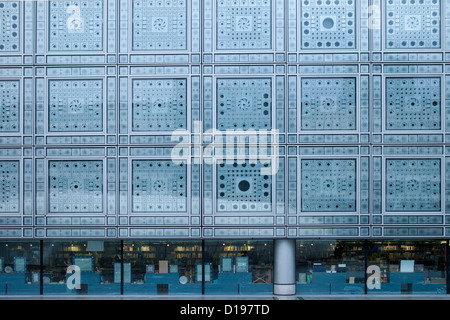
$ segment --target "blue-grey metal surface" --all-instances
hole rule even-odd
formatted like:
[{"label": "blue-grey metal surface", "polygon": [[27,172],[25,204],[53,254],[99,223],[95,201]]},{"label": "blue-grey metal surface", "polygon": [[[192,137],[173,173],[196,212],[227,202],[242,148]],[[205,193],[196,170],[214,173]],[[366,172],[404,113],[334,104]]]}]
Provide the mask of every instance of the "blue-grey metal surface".
[{"label": "blue-grey metal surface", "polygon": [[[450,64],[450,0],[161,0],[18,1],[0,1],[0,167],[0,238],[281,238],[449,237],[450,233]],[[264,164],[258,160],[253,168],[248,160],[220,163],[227,130],[244,130],[232,137],[231,153],[249,149],[236,147],[249,141],[245,131],[260,132],[272,129],[279,131],[277,172],[267,178],[259,173]],[[185,161],[183,166],[170,161],[174,153]],[[179,143],[192,143],[179,154]]]}]

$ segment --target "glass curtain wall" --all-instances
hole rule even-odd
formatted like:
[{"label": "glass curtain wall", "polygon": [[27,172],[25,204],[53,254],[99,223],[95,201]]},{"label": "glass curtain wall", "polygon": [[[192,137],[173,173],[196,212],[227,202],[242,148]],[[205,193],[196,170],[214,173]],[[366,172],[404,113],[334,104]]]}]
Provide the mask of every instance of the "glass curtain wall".
[{"label": "glass curtain wall", "polygon": [[[221,240],[187,241],[182,240],[160,241],[149,240],[111,241],[92,240],[78,241],[50,240],[40,241],[4,241],[0,242],[0,295],[33,295],[78,294],[87,295],[100,294],[185,295],[200,294],[273,294],[273,240]],[[323,295],[346,294],[447,294],[448,270],[448,242],[439,240],[357,241],[331,240],[296,240],[296,289],[298,295],[313,294]]]},{"label": "glass curtain wall", "polygon": [[380,282],[370,281],[371,285],[369,287],[368,294],[444,294],[447,292],[446,281],[446,241],[379,241],[377,242],[369,242],[368,251],[368,263],[374,275],[379,272]]},{"label": "glass curtain wall", "polygon": [[201,294],[202,290],[201,279],[197,278],[196,270],[197,266],[202,264],[202,245],[201,241],[124,241],[124,294],[148,294],[152,295],[193,294]]},{"label": "glass curtain wall", "polygon": [[[273,241],[247,241],[243,240],[225,241],[205,241],[205,255],[204,259],[205,265],[204,275],[205,279],[205,294],[273,294]],[[198,270],[199,276],[202,276],[200,267]]]},{"label": "glass curtain wall", "polygon": [[[88,295],[103,294],[120,294],[120,270],[121,252],[121,241],[44,241],[43,250],[43,261],[44,265],[43,274],[43,290],[44,294],[83,294]],[[79,283],[78,287],[74,286]]]},{"label": "glass curtain wall", "polygon": [[40,295],[40,241],[19,241],[0,241],[0,295]]},{"label": "glass curtain wall", "polygon": [[365,262],[364,241],[328,241],[297,241],[296,246],[296,264],[297,294],[365,294]]}]

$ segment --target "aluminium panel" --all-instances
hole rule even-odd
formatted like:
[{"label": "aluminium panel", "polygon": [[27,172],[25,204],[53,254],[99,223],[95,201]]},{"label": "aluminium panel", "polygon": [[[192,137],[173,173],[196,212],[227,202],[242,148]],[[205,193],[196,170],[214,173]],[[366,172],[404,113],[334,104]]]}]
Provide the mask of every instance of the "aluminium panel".
[{"label": "aluminium panel", "polygon": [[[336,1],[306,0],[299,1],[287,0],[288,22],[287,31],[287,50],[289,53],[289,61],[294,62],[302,58],[303,53],[309,52],[309,57],[320,58],[319,52],[326,53],[336,53],[336,59],[340,59],[349,52],[369,51],[370,11],[369,0],[355,1],[346,1],[340,0]],[[365,55],[358,56],[357,59],[365,60],[367,59]],[[300,52],[299,57],[294,53]]]},{"label": "aluminium panel", "polygon": [[172,228],[168,227],[164,228],[149,228],[151,227],[143,228],[138,227],[122,228],[122,227],[118,229],[118,236],[121,238],[144,239],[197,239],[202,238],[201,233],[201,229],[192,227],[176,227]]},{"label": "aluminium panel", "polygon": [[167,1],[133,0],[119,0],[120,11],[119,20],[119,63],[148,64],[158,64],[162,62],[167,64],[180,63],[200,62],[201,27],[200,0],[194,0],[190,1],[182,0]]},{"label": "aluminium panel", "polygon": [[33,62],[33,53],[34,9],[33,2],[29,1],[1,1],[0,4],[0,65],[31,65]]},{"label": "aluminium panel", "polygon": [[[373,196],[372,219],[374,227],[373,236],[416,236],[421,237],[430,236],[443,237],[444,216],[448,211],[448,193],[446,179],[448,175],[448,161],[445,157],[444,146],[434,145],[411,146],[373,146]],[[383,224],[390,227],[382,229]]]},{"label": "aluminium panel", "polygon": [[200,174],[201,167],[198,160],[188,155],[183,155],[183,150],[172,158],[173,148],[165,147],[121,147],[119,162],[119,176],[120,186],[119,195],[120,205],[119,212],[120,216],[119,221],[120,226],[127,225],[138,227],[187,226],[200,224]]},{"label": "aluminium panel", "polygon": [[442,45],[441,34],[441,1],[437,0],[410,1],[394,0],[387,0],[385,3],[385,10],[384,14],[385,48],[386,50],[399,49],[440,49]]},{"label": "aluminium panel", "polygon": [[399,66],[395,65],[384,65],[384,74],[374,75],[372,80],[373,100],[373,143],[397,144],[420,143],[444,143],[446,139],[446,134],[449,127],[448,118],[448,106],[446,98],[447,80],[444,76],[442,66],[408,65]]},{"label": "aluminium panel", "polygon": [[446,59],[442,51],[448,42],[444,34],[444,25],[443,20],[447,21],[448,12],[450,5],[448,1],[428,0],[411,2],[398,0],[374,0],[371,6],[371,12],[372,48],[374,52],[373,57],[375,61],[383,61],[387,62],[396,61],[409,62],[407,61],[438,62]]},{"label": "aluminium panel", "polygon": [[300,225],[304,227],[309,226],[331,227],[335,225],[367,225],[369,221],[369,206],[370,156],[368,147],[348,146],[302,146],[298,147],[288,146],[288,165],[287,182],[288,186],[287,199],[287,219],[288,226]]},{"label": "aluminium panel", "polygon": [[0,72],[0,145],[19,146],[32,145],[32,111],[34,98],[33,95],[33,82],[30,74],[28,68],[24,69],[20,68],[2,68]]},{"label": "aluminium panel", "polygon": [[279,0],[259,0],[249,1],[241,0],[237,1],[229,0],[204,0],[203,5],[203,58],[205,62],[227,63],[248,62],[252,63],[267,62],[285,62],[285,29],[286,25],[285,18],[285,1]]},{"label": "aluminium panel", "polygon": [[21,226],[31,226],[33,213],[33,198],[34,194],[33,181],[33,171],[32,150],[29,148],[12,148],[2,147],[0,150],[0,226],[11,228]]},{"label": "aluminium panel", "polygon": [[117,161],[115,148],[95,147],[76,148],[60,147],[54,148],[48,147],[35,149],[35,172],[36,200],[35,222],[37,226],[65,227],[74,226],[96,226],[117,225],[116,208]]},{"label": "aluminium panel", "polygon": [[228,66],[204,66],[205,73],[212,74],[203,76],[203,129],[205,134],[204,142],[210,143],[214,134],[220,135],[228,130],[241,132],[252,131],[260,132],[265,131],[277,130],[280,135],[280,141],[284,141],[285,123],[285,98],[286,76],[276,75],[276,67],[267,65],[243,67],[235,65]]},{"label": "aluminium panel", "polygon": [[282,238],[286,238],[286,229],[282,227],[271,227],[273,228],[267,227],[217,227],[211,228],[203,227],[203,238],[208,239],[261,239]]},{"label": "aluminium panel", "polygon": [[[195,75],[189,66],[179,66],[175,68],[165,67],[158,68],[152,67],[132,67],[128,70],[122,68],[119,80],[119,99],[120,103],[119,122],[119,144],[131,144],[136,145],[143,144],[158,145],[179,143],[181,137],[188,137],[196,131],[200,120],[200,92],[201,88],[200,77]],[[126,70],[130,75],[125,75]]]},{"label": "aluminium panel", "polygon": [[302,66],[297,70],[302,76],[288,75],[288,123],[289,143],[327,144],[340,143],[344,144],[369,143],[370,123],[369,94],[370,80],[369,75],[360,74],[360,66],[344,66],[330,65],[326,67],[314,65],[308,67]]},{"label": "aluminium panel", "polygon": [[35,122],[35,143],[39,145],[95,145],[116,144],[116,77],[108,75],[108,68],[104,67],[58,68],[49,68],[38,68],[38,76],[35,77],[36,99]]},{"label": "aluminium panel", "polygon": [[[223,147],[210,145],[206,151],[210,156],[203,158],[203,226],[252,227],[272,227],[285,224],[285,158],[281,150],[276,156],[272,151],[268,154],[261,154],[267,151],[246,148],[238,146],[233,148],[234,154],[229,153],[229,148],[224,152]],[[269,150],[274,150],[275,146],[269,145]]]},{"label": "aluminium panel", "polygon": [[63,64],[102,64],[117,63],[116,59],[117,17],[118,13],[115,0],[102,1],[98,0],[76,1],[51,1],[35,1],[36,11],[35,64],[42,65],[50,64],[54,65]]}]

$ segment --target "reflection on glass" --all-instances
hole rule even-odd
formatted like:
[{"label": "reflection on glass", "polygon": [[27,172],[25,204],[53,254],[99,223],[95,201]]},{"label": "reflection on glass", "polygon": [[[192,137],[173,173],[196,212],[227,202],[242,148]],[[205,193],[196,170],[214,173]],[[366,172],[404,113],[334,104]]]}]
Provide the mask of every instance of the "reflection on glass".
[{"label": "reflection on glass", "polygon": [[189,241],[172,241],[168,242],[154,241],[124,241],[124,261],[130,264],[131,270],[131,279],[130,283],[124,283],[124,294],[201,294],[201,281],[196,281],[196,265],[201,263],[202,259],[201,250],[201,242]]},{"label": "reflection on glass", "polygon": [[44,294],[120,294],[120,282],[115,284],[114,277],[114,262],[120,262],[120,242],[92,241],[44,241],[44,271],[43,278]]},{"label": "reflection on glass", "polygon": [[[212,264],[211,281],[205,283],[205,294],[273,294],[273,241],[237,241],[205,241],[205,273],[209,273],[210,267]],[[205,280],[207,279],[207,275],[205,275]]]},{"label": "reflection on glass", "polygon": [[376,287],[369,286],[368,294],[446,294],[445,257],[445,241],[384,241],[382,242],[369,242],[368,253],[368,262],[369,266],[375,266],[379,268],[379,279],[380,285]]},{"label": "reflection on glass", "polygon": [[36,295],[40,293],[40,249],[39,242],[28,242],[2,241],[0,244],[0,295],[20,295],[27,294]]},{"label": "reflection on glass", "polygon": [[365,278],[365,270],[364,242],[356,242],[334,241],[297,241],[296,248],[296,266],[297,288],[297,294],[364,294]]}]

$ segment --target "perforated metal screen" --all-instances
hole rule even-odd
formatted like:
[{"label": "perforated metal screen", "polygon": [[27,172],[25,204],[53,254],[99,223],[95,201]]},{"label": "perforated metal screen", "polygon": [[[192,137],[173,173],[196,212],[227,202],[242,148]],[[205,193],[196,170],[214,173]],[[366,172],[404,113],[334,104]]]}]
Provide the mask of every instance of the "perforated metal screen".
[{"label": "perforated metal screen", "polygon": [[[448,145],[450,125],[450,0],[170,0],[0,1],[0,238],[80,238],[131,238],[292,238],[445,237],[450,235],[450,162]],[[275,151],[264,147],[276,147],[277,161],[264,162],[258,157],[273,156]],[[277,137],[266,135],[271,129],[278,133]],[[224,156],[245,156],[227,161]]]}]

